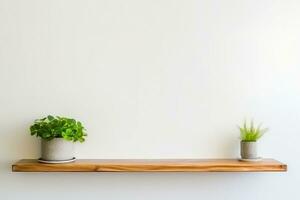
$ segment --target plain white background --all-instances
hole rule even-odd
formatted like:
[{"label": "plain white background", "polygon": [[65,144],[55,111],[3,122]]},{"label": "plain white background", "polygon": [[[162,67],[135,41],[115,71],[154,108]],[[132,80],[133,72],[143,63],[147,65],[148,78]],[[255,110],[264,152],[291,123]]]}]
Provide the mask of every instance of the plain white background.
[{"label": "plain white background", "polygon": [[[300,164],[299,160],[300,118],[300,0],[155,0],[151,1],[137,0],[0,0],[0,126],[0,199],[47,199],[91,199],[126,200],[203,199],[260,200],[299,199]],[[39,140],[29,135],[29,127],[34,120],[48,114],[73,117],[83,122],[89,135],[85,143],[76,145],[78,158],[222,158],[239,156],[239,145],[237,125],[247,118],[263,123],[271,129],[259,143],[261,156],[275,158],[289,164],[288,173],[11,173],[11,164],[18,159],[39,157]]]}]

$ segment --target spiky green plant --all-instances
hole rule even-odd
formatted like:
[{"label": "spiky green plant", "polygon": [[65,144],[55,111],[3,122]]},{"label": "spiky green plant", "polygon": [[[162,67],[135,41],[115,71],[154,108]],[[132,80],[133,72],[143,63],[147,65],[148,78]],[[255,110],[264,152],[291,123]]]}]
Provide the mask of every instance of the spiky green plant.
[{"label": "spiky green plant", "polygon": [[252,142],[254,142],[260,139],[268,130],[267,128],[261,128],[262,123],[256,127],[255,126],[253,121],[251,121],[250,126],[248,126],[246,120],[241,128],[241,126],[239,126],[240,133],[240,137],[241,141]]}]

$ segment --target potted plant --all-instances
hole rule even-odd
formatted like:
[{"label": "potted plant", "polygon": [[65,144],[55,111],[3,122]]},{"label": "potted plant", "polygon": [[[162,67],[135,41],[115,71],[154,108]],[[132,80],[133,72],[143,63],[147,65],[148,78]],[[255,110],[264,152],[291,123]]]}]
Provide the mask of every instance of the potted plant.
[{"label": "potted plant", "polygon": [[253,122],[252,120],[250,126],[248,126],[246,120],[241,128],[239,125],[240,135],[240,140],[241,138],[240,147],[241,148],[240,151],[242,160],[251,161],[256,161],[261,159],[257,156],[257,141],[269,130],[266,128],[261,128],[261,125],[255,127]]},{"label": "potted plant", "polygon": [[84,128],[80,122],[73,119],[58,116],[56,117],[50,115],[44,118],[35,120],[33,125],[30,126],[30,130],[31,134],[41,138],[41,157],[39,160],[40,162],[51,163],[59,163],[70,162],[75,160],[74,153],[74,142],[84,142],[87,135]]}]

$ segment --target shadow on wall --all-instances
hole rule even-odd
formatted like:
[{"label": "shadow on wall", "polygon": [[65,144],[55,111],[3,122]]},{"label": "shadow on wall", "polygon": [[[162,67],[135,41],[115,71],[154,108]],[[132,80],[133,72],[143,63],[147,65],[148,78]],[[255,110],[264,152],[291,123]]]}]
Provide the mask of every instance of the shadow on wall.
[{"label": "shadow on wall", "polygon": [[226,158],[238,158],[239,156],[239,141],[238,137],[231,132],[231,133],[223,133],[224,139],[220,140],[221,141],[221,145],[218,145],[217,153],[218,152],[222,152],[222,155],[219,155]]},{"label": "shadow on wall", "polygon": [[[193,150],[198,153],[200,156],[195,158],[239,158],[240,156],[240,147],[239,143],[240,143],[238,136],[232,131],[230,132],[225,132],[220,134],[218,133],[216,137],[205,138],[205,142],[210,145],[209,146],[209,154],[203,154],[203,152],[197,147],[196,149],[194,146]],[[205,157],[201,157],[202,154]],[[207,151],[202,150],[206,153]]]},{"label": "shadow on wall", "polygon": [[5,131],[2,135],[2,139],[0,140],[1,154],[1,161],[4,163],[1,163],[0,167],[5,169],[0,170],[7,170],[11,171],[11,164],[17,160],[24,158],[38,158],[40,150],[40,141],[38,138],[30,136],[29,128],[30,124],[22,122],[16,122],[12,124],[6,124],[2,130]]}]

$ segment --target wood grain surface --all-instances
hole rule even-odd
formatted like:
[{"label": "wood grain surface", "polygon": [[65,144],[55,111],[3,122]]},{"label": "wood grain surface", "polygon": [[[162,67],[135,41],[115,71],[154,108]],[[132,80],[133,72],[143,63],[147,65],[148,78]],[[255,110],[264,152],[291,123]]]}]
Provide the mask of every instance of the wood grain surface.
[{"label": "wood grain surface", "polygon": [[43,164],[34,159],[23,159],[12,165],[12,171],[15,172],[266,172],[287,171],[287,165],[273,159],[266,159],[256,162],[248,162],[240,161],[237,159],[79,159],[72,163],[58,164]]}]

